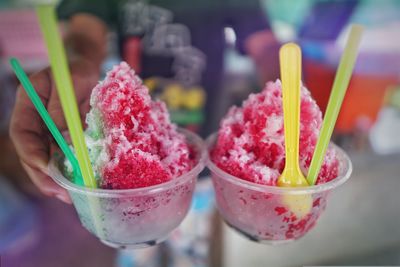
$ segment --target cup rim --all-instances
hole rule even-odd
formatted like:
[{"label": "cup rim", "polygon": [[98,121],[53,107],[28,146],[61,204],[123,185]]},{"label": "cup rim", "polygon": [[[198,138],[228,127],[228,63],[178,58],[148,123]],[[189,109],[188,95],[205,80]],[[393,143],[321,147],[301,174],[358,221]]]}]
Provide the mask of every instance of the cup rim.
[{"label": "cup rim", "polygon": [[264,192],[279,194],[289,194],[296,195],[309,194],[313,194],[322,192],[333,189],[346,182],[349,178],[352,172],[353,168],[352,163],[348,155],[339,147],[333,143],[330,143],[336,151],[339,156],[340,160],[344,162],[342,169],[337,177],[329,182],[317,185],[302,187],[282,187],[260,184],[254,183],[240,178],[232,175],[226,172],[220,168],[211,160],[210,151],[211,147],[213,147],[217,137],[218,133],[216,132],[207,137],[205,142],[206,148],[206,166],[213,172],[223,179],[245,188],[257,191]]},{"label": "cup rim", "polygon": [[49,175],[55,182],[68,191],[83,194],[101,197],[114,197],[117,195],[127,195],[145,193],[147,194],[160,192],[185,183],[193,177],[198,175],[204,168],[205,162],[205,158],[204,141],[196,134],[188,130],[182,128],[178,128],[179,132],[185,135],[187,142],[195,146],[197,153],[198,161],[192,169],[185,173],[167,182],[150,186],[130,189],[110,189],[92,188],[76,185],[64,176],[56,165],[56,161],[54,157],[52,157],[48,165],[48,169]]}]

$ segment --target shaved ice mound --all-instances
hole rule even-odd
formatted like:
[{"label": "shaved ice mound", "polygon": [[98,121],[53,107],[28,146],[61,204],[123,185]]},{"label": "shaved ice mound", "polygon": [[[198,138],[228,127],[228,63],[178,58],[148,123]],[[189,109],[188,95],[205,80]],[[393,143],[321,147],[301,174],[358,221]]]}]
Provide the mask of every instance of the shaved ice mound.
[{"label": "shaved ice mound", "polygon": [[99,186],[105,189],[125,189],[145,187],[163,183],[175,178],[189,171],[193,166],[190,148],[187,144],[184,136],[178,132],[176,125],[171,123],[167,109],[164,103],[152,100],[142,81],[126,63],[122,62],[107,73],[106,78],[93,89],[90,102],[91,110],[87,115],[86,122],[88,126],[85,134],[91,160]]},{"label": "shaved ice mound", "polygon": [[[218,133],[217,141],[211,152],[211,159],[219,168],[232,175],[245,180],[259,184],[275,186],[285,164],[285,148],[281,83],[278,79],[276,82],[269,82],[262,92],[250,95],[248,99],[244,101],[242,107],[232,107],[222,121]],[[322,113],[306,88],[302,85],[301,94],[300,130],[299,150],[300,166],[304,174],[307,174],[322,123]],[[339,164],[333,149],[329,147],[316,184],[325,183],[337,177]]]}]

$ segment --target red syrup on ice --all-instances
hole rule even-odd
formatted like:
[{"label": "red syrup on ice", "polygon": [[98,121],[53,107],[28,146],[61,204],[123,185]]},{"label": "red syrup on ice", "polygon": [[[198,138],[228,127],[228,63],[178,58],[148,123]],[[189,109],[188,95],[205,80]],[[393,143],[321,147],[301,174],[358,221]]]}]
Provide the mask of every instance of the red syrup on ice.
[{"label": "red syrup on ice", "polygon": [[[232,175],[255,183],[275,186],[278,178],[285,164],[285,156],[283,122],[282,97],[280,80],[268,83],[264,90],[257,94],[251,94],[248,99],[244,101],[242,107],[232,107],[222,121],[218,133],[218,138],[215,146],[211,153],[212,160],[220,168]],[[300,136],[299,144],[300,150],[300,164],[303,172],[307,173],[318,137],[322,121],[322,113],[306,88],[302,86],[301,95]],[[338,161],[333,150],[329,149],[316,184],[325,183],[338,176]]]},{"label": "red syrup on ice", "polygon": [[105,189],[125,189],[146,187],[167,182],[189,171],[193,166],[190,149],[183,135],[177,132],[176,126],[170,122],[169,115],[164,103],[152,100],[147,89],[140,79],[126,63],[122,62],[107,73],[107,77],[94,88],[91,100],[91,106],[101,117],[102,136],[104,136],[107,155],[108,158],[104,165],[100,167],[101,173],[100,186]]}]

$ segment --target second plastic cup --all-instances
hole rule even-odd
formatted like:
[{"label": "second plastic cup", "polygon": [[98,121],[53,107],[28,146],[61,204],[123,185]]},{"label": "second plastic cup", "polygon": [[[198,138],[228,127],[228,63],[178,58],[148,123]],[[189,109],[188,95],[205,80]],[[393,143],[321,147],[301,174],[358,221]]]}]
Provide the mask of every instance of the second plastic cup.
[{"label": "second plastic cup", "polygon": [[103,243],[116,248],[127,248],[148,247],[159,243],[166,239],[171,231],[175,229],[182,221],[188,212],[191,202],[197,177],[204,167],[203,152],[203,142],[197,135],[185,130],[180,130],[186,137],[187,141],[193,148],[195,166],[188,172],[168,182],[148,187],[133,189],[116,190],[102,189],[92,189],[75,185],[62,175],[54,159],[49,163],[49,174],[57,183],[68,191],[75,207],[81,222],[85,228],[100,239]]},{"label": "second plastic cup", "polygon": [[[343,150],[336,146],[334,148],[339,159],[339,173],[338,177],[327,183],[314,186],[293,188],[270,186],[253,183],[231,175],[218,167],[212,161],[209,154],[215,143],[217,135],[215,134],[207,138],[207,145],[208,149],[207,158],[207,165],[211,171],[216,197],[217,208],[225,221],[228,225],[249,239],[257,242],[271,244],[279,244],[293,241],[305,235],[316,223],[319,217],[326,207],[329,192],[345,182],[350,177],[352,170],[352,165],[350,159]],[[312,199],[312,208],[308,213],[300,216],[291,210],[285,203],[285,199],[292,196],[293,200],[299,199],[300,202],[308,194]]]}]

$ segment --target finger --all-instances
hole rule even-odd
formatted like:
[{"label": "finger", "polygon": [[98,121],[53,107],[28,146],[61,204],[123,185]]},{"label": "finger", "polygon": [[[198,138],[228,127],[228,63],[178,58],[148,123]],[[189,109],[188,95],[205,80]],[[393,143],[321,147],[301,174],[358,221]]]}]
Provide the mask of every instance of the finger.
[{"label": "finger", "polygon": [[86,120],[86,116],[87,114],[90,110],[90,101],[88,98],[87,100],[80,104],[79,108],[81,116],[82,123],[83,123],[85,129],[87,127]]},{"label": "finger", "polygon": [[[66,191],[59,186],[46,175],[47,171],[47,166],[49,158],[49,148],[48,133],[38,113],[23,89],[19,86],[17,95],[16,102],[10,124],[10,136],[16,149],[17,153],[21,160],[23,167],[26,171],[35,185],[46,195],[55,196],[67,203],[71,202]],[[44,105],[47,103],[50,89],[50,84],[47,69],[30,77],[30,79]]]},{"label": "finger", "polygon": [[[84,123],[86,115],[89,110],[90,106],[90,98],[91,92],[93,88],[98,82],[99,74],[97,70],[91,64],[83,60],[78,61],[80,62],[75,62],[71,63],[71,76],[73,83],[74,91],[82,121]],[[48,108],[49,113],[53,118],[57,126],[63,131],[67,129],[67,125],[65,119],[58,94],[54,84],[52,84],[52,88],[47,108]]]},{"label": "finger", "polygon": [[49,114],[52,118],[57,127],[60,131],[64,131],[68,129],[64,114],[58,94],[55,88],[55,86],[51,92],[49,100],[47,104],[47,109]]},{"label": "finger", "polygon": [[[48,156],[48,148],[47,135],[48,133],[39,115],[24,90],[20,86],[17,93],[16,102],[10,124],[10,137],[13,142],[19,157],[28,165],[36,169],[44,170],[47,168]],[[48,99],[49,89],[49,83],[47,74],[43,71],[31,77],[31,81],[45,106]]]},{"label": "finger", "polygon": [[99,78],[99,71],[97,67],[93,64],[83,59],[78,62],[71,63],[71,70],[75,91],[76,96],[79,107],[80,106],[90,100],[90,96],[93,88],[95,87],[98,82]]},{"label": "finger", "polygon": [[71,204],[72,202],[67,191],[61,187],[51,179],[48,175],[44,173],[40,170],[35,169],[26,164],[27,163],[22,162],[23,167],[31,178],[33,182],[40,190],[43,194],[53,197],[55,197],[68,204]]}]

